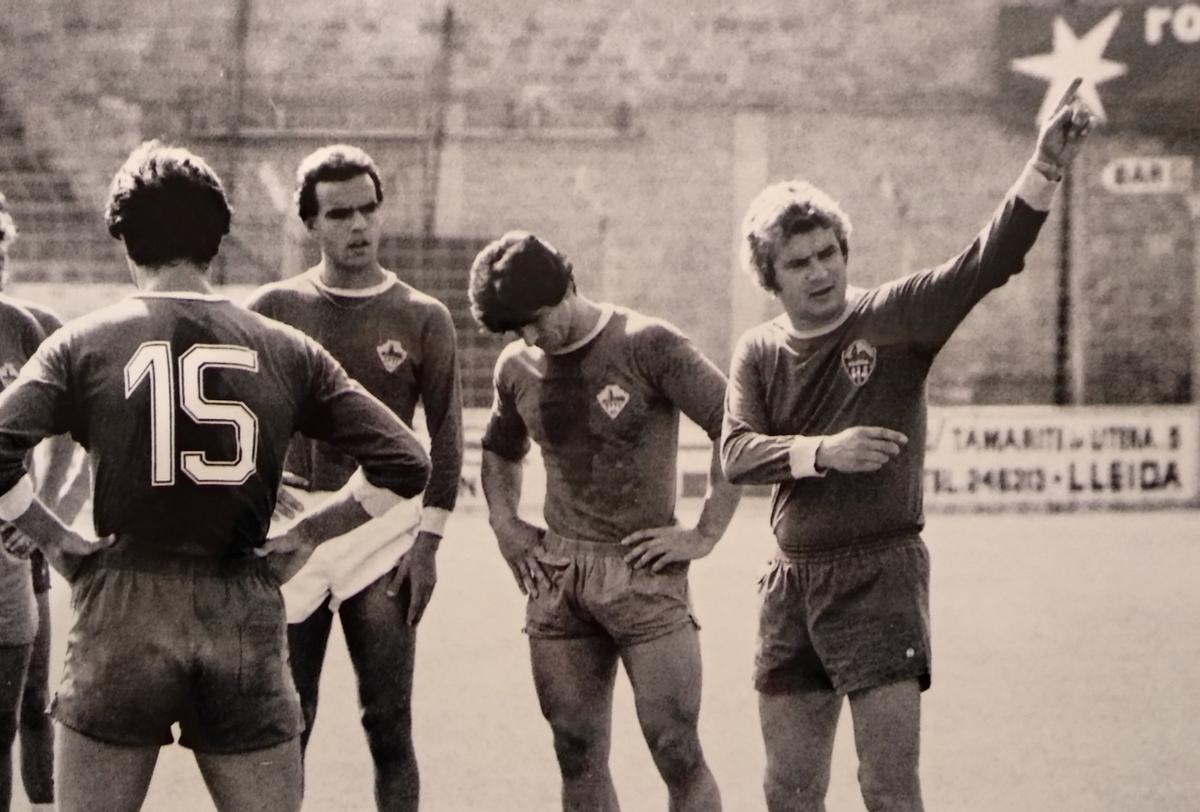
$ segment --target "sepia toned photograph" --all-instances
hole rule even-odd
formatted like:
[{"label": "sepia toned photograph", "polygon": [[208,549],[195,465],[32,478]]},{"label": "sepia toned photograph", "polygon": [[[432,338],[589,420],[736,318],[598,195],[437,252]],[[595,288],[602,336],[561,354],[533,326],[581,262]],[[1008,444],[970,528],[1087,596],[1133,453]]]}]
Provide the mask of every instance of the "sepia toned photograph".
[{"label": "sepia toned photograph", "polygon": [[924,812],[1187,812],[1200,806],[1200,219],[1200,3],[1161,0],[731,1],[2,0],[0,49],[0,812],[228,812]]}]

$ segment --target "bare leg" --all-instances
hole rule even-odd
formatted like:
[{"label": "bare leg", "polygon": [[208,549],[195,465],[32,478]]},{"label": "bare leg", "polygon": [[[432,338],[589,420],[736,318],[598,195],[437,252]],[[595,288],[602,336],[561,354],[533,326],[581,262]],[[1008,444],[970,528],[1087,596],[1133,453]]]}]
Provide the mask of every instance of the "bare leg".
[{"label": "bare leg", "polygon": [[564,812],[615,812],[619,807],[608,763],[611,740],[612,694],[618,658],[616,645],[608,637],[596,636],[566,640],[530,638],[531,659],[535,684],[543,714],[550,724],[553,732],[555,750],[563,780],[562,799]]},{"label": "bare leg", "polygon": [[218,812],[298,812],[302,802],[301,783],[302,770],[299,736],[287,742],[251,752],[230,754],[208,754],[196,753],[196,760]]},{"label": "bare leg", "polygon": [[764,782],[765,795],[769,812],[825,812],[825,797],[828,789],[833,746],[843,698],[831,690],[815,691],[773,694],[759,693],[759,713],[767,760]]},{"label": "bare leg", "polygon": [[35,592],[38,611],[39,625],[33,647],[21,702],[20,723],[19,730],[22,779],[26,795],[33,804],[52,804],[54,800],[54,726],[47,710],[49,699],[49,667],[51,640],[51,625],[48,592]]},{"label": "bare leg", "polygon": [[127,747],[105,743],[59,724],[58,729],[57,787],[59,812],[91,812],[98,809],[107,812],[135,812],[140,809],[149,786],[159,751],[159,746]]},{"label": "bare leg", "polygon": [[623,648],[621,655],[632,684],[639,722],[656,765],[668,788],[671,812],[716,812],[721,809],[720,794],[714,778],[704,759],[697,728],[701,698],[702,673],[698,631],[692,626],[686,626],[666,636]]},{"label": "bare leg", "polygon": [[924,812],[918,771],[920,715],[920,688],[915,679],[852,693],[850,699],[859,764],[858,777],[865,805],[872,812]]}]

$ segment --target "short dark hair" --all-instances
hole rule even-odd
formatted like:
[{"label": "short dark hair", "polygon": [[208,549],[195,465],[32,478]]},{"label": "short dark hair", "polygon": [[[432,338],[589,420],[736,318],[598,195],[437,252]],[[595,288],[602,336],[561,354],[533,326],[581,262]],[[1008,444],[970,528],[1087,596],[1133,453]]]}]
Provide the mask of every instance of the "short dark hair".
[{"label": "short dark hair", "polygon": [[791,180],[774,184],[763,189],[750,204],[742,224],[742,240],[741,255],[743,268],[767,291],[774,293],[779,291],[774,265],[781,243],[789,237],[819,228],[828,228],[833,231],[844,258],[848,258],[848,242],[852,229],[851,221],[834,198],[818,187],[804,180]]},{"label": "short dark hair", "polygon": [[315,189],[319,182],[348,180],[362,174],[368,174],[374,184],[377,204],[383,201],[383,186],[378,167],[370,156],[360,148],[345,144],[334,144],[319,148],[304,158],[297,169],[295,202],[300,219],[305,222],[318,214],[319,206]]},{"label": "short dark hair", "polygon": [[537,309],[558,304],[575,288],[572,265],[557,249],[527,231],[510,231],[488,245],[478,253],[471,267],[469,292],[472,314],[483,327],[494,334],[520,329],[535,319]]},{"label": "short dark hair", "polygon": [[157,140],[150,140],[135,149],[112,179],[105,211],[105,220],[109,233],[115,238],[123,240],[127,254],[133,262],[146,267],[157,267],[184,260],[206,266],[216,255],[223,237],[230,231],[232,211],[220,179],[203,159],[183,148],[165,145]]}]

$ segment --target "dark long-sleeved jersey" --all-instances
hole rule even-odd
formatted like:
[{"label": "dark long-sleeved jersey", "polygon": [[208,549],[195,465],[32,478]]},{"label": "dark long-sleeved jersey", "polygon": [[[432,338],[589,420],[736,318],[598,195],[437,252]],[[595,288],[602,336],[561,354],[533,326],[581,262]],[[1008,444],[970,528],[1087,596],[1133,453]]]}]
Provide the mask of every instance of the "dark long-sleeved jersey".
[{"label": "dark long-sleeved jersey", "polygon": [[388,408],[362,389],[324,349],[298,331],[263,318],[215,295],[141,294],[67,324],[43,344],[0,398],[0,493],[6,493],[23,477],[25,453],[45,436],[67,432],[88,450],[93,473],[95,530],[99,535],[128,534],[141,542],[191,554],[226,555],[239,553],[262,542],[270,523],[288,441],[295,431],[332,443],[358,460],[369,483],[409,498],[425,488],[429,459],[417,439]]},{"label": "dark long-sleeved jersey", "polygon": [[[944,264],[865,291],[851,291],[842,318],[827,328],[805,333],[796,332],[785,314],[747,331],[738,341],[732,361],[721,448],[725,473],[733,483],[775,484],[771,520],[779,546],[785,553],[841,547],[883,537],[919,532],[924,523],[922,494],[926,423],[925,381],[936,354],[976,303],[1020,271],[1047,215],[1026,202],[1031,199],[1048,208],[1053,189],[1028,169],[984,230],[959,255]],[[881,426],[905,433],[909,441],[898,456],[873,473],[828,472],[824,477],[793,478],[791,451],[797,436],[828,436],[854,426]]]},{"label": "dark long-sleeved jersey", "polygon": [[[454,326],[448,309],[441,302],[409,286],[389,273],[386,283],[368,291],[334,291],[324,286],[314,271],[264,286],[253,294],[247,305],[250,309],[295,327],[319,342],[344,366],[348,373],[411,427],[417,402],[421,402],[431,442],[432,474],[423,498],[424,505],[450,512],[455,506],[462,467],[463,445],[461,393]],[[314,489],[331,490],[340,487],[354,471],[355,462],[329,444],[297,437],[288,454],[287,469],[309,480]]]}]

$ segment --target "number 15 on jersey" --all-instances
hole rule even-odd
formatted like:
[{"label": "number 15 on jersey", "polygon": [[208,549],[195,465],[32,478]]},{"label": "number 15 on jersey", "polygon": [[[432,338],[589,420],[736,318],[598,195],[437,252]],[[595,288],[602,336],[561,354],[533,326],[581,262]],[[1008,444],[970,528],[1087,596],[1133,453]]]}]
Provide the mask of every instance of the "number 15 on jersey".
[{"label": "number 15 on jersey", "polygon": [[151,456],[151,479],[154,486],[175,485],[176,435],[175,417],[177,403],[189,418],[197,424],[230,426],[235,432],[236,459],[228,461],[211,461],[203,451],[183,451],[178,455],[180,468],[193,482],[203,485],[241,485],[255,472],[258,437],[258,420],[244,402],[208,399],[204,392],[204,372],[209,367],[258,372],[258,352],[241,346],[194,344],[178,357],[178,391],[173,369],[176,365],[169,342],[151,341],[140,345],[124,367],[125,394],[126,400],[148,379],[150,388]]}]

